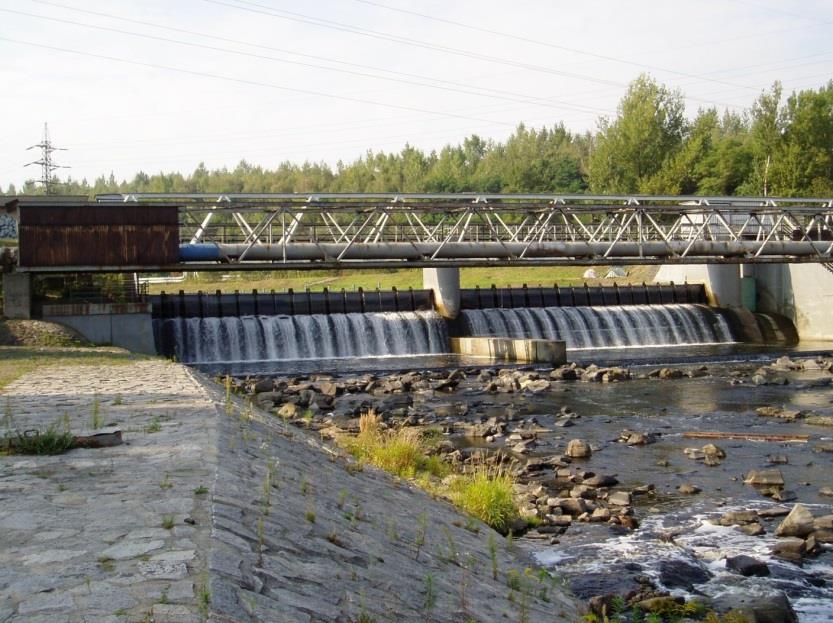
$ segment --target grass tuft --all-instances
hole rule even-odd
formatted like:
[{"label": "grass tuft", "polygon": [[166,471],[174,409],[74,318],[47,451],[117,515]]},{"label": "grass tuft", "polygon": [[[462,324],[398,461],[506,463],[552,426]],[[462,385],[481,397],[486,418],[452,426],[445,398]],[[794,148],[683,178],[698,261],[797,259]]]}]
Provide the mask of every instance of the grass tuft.
[{"label": "grass tuft", "polygon": [[429,476],[442,477],[448,474],[448,468],[439,458],[426,456],[428,444],[419,431],[411,428],[404,428],[396,430],[383,430],[380,417],[372,409],[360,416],[360,432],[356,437],[343,439],[343,443],[351,453],[361,462],[369,463],[384,470],[404,478],[413,478],[419,476]]},{"label": "grass tuft", "polygon": [[28,431],[24,433],[7,434],[0,442],[0,449],[10,454],[50,455],[61,454],[75,447],[74,436],[67,432],[58,432],[55,428],[50,426],[46,431]]},{"label": "grass tuft", "polygon": [[450,486],[450,497],[454,503],[472,515],[478,518],[502,534],[508,533],[511,524],[518,516],[517,508],[513,499],[513,479],[508,473],[497,468],[482,465],[477,467],[472,473],[458,476],[453,480]]}]

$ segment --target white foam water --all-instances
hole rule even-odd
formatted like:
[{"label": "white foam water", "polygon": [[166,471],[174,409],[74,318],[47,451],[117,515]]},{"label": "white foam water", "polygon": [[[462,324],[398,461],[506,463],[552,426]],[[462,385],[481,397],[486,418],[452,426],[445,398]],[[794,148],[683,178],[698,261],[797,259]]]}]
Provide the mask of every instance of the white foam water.
[{"label": "white foam water", "polygon": [[[636,563],[641,566],[641,574],[650,577],[657,585],[662,586],[659,565],[665,561],[704,567],[712,576],[707,582],[695,585],[692,592],[676,587],[666,587],[670,593],[692,599],[700,594],[715,598],[726,593],[741,593],[745,595],[766,595],[778,591],[785,592],[802,623],[828,623],[833,620],[833,564],[828,550],[820,559],[809,558],[800,567],[771,555],[771,547],[778,539],[769,533],[758,537],[748,536],[736,528],[715,525],[707,521],[729,511],[755,509],[756,503],[721,506],[719,512],[702,508],[684,512],[653,515],[645,518],[638,530],[628,534],[592,542],[588,538],[574,544],[565,538],[559,546],[536,551],[535,556],[540,564],[568,577],[589,574],[615,574],[622,565]],[[726,558],[742,554],[748,555],[767,563],[772,575],[765,577],[745,577],[726,569]],[[815,515],[830,513],[831,507],[807,505]],[[661,533],[674,534],[673,541],[665,541],[658,538]],[[765,504],[757,504],[757,508],[765,508]]]},{"label": "white foam water", "polygon": [[448,337],[445,322],[434,312],[412,312],[359,313],[283,316],[264,316],[171,318],[156,321],[156,332],[165,352],[174,353],[178,360],[187,363],[324,359],[355,357],[383,357],[448,353]]},{"label": "white foam water", "polygon": [[568,349],[577,350],[599,348],[625,348],[645,346],[696,345],[734,342],[731,329],[723,316],[704,305],[675,304],[596,307],[566,307],[464,310],[461,314],[468,335],[564,340]]}]

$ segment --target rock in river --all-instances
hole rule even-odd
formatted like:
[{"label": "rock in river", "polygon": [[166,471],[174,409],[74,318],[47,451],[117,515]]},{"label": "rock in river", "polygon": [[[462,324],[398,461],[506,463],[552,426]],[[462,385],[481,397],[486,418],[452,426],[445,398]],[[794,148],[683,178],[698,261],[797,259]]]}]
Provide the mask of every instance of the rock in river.
[{"label": "rock in river", "polygon": [[739,555],[726,558],[726,568],[735,571],[744,576],[754,576],[761,577],[768,576],[770,572],[768,565],[764,562],[750,556],[744,555]]},{"label": "rock in river", "polygon": [[588,458],[591,456],[592,452],[590,445],[585,441],[581,439],[571,439],[568,443],[565,455],[572,458]]},{"label": "rock in river", "polygon": [[810,534],[814,529],[814,518],[808,509],[801,504],[796,504],[788,515],[777,528],[775,532],[776,536],[799,537],[803,538]]}]

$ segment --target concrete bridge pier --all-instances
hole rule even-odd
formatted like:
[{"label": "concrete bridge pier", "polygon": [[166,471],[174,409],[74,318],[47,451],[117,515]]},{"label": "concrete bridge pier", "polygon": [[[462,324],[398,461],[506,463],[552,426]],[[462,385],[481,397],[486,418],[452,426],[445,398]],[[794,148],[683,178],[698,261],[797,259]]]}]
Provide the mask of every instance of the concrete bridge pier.
[{"label": "concrete bridge pier", "polygon": [[692,283],[703,283],[706,287],[710,302],[714,305],[726,307],[738,307],[742,305],[741,270],[737,264],[693,264],[691,265],[663,265],[657,273],[655,281],[659,282]]},{"label": "concrete bridge pier", "polygon": [[445,318],[452,319],[456,318],[460,311],[460,268],[441,267],[443,268],[423,268],[423,288],[433,291],[435,306],[439,314]]},{"label": "concrete bridge pier", "polygon": [[27,272],[10,272],[3,275],[3,313],[7,318],[14,319],[31,319],[32,284],[31,274]]}]

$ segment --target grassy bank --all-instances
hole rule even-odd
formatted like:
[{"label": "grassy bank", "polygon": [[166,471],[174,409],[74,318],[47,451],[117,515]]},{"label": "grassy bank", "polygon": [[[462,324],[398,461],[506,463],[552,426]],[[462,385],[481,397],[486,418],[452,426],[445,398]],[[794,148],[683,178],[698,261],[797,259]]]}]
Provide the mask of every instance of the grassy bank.
[{"label": "grassy bank", "polygon": [[[195,276],[191,274],[182,282],[149,285],[150,293],[186,291],[190,292],[232,291],[236,290],[281,291],[291,288],[295,290],[321,290],[325,287],[332,290],[352,290],[360,287],[366,290],[379,288],[385,290],[395,287],[399,289],[422,288],[422,269],[390,269],[386,270],[315,271],[280,271],[224,274],[218,273],[200,273]],[[556,283],[564,285],[582,284],[586,267],[576,266],[559,267],[482,267],[461,269],[461,285],[465,288],[500,286],[520,286],[524,284],[550,286]],[[628,277],[594,280],[593,283],[639,283],[652,280],[656,271],[656,266],[627,267]],[[597,274],[604,276],[610,267],[595,267]]]}]

